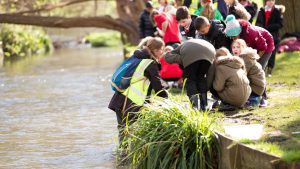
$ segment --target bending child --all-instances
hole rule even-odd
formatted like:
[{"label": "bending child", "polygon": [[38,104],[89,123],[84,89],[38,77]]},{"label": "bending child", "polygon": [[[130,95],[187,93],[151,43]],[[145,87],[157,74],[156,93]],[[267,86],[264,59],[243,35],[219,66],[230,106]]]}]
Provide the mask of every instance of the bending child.
[{"label": "bending child", "polygon": [[169,63],[178,63],[184,67],[183,73],[185,78],[187,78],[186,82],[186,86],[187,94],[191,102],[193,107],[199,110],[207,110],[207,72],[212,63],[214,59],[215,53],[215,49],[213,45],[208,42],[204,40],[198,39],[190,39],[181,44],[180,46],[170,52],[166,53],[165,60]]}]

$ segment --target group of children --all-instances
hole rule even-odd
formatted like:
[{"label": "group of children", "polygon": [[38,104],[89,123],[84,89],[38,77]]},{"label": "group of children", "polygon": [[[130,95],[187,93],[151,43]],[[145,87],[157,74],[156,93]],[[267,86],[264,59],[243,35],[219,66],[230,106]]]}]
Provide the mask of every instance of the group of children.
[{"label": "group of children", "polygon": [[[261,9],[256,23],[258,26],[253,25],[248,21],[253,17],[247,11],[245,7],[247,3],[240,4],[238,0],[218,0],[227,4],[227,15],[225,21],[219,20],[213,20],[208,16],[198,16],[191,14],[186,6],[177,7],[176,13],[172,7],[167,11],[166,7],[159,11],[153,8],[151,1],[146,2],[147,14],[149,20],[155,28],[141,34],[142,42],[132,57],[138,57],[141,59],[147,59],[150,63],[141,69],[135,70],[142,76],[148,79],[147,84],[141,82],[132,84],[124,93],[116,92],[111,101],[109,107],[117,113],[119,125],[124,125],[124,119],[129,112],[135,112],[139,110],[150,95],[153,88],[160,97],[168,97],[161,83],[161,79],[168,80],[166,79],[176,80],[184,78],[186,82],[187,95],[193,107],[199,110],[208,110],[207,96],[207,92],[210,91],[215,102],[213,106],[218,108],[222,111],[245,107],[249,108],[266,106],[266,81],[264,69],[267,67],[269,59],[275,52],[274,39],[282,25],[282,15],[275,6],[275,0],[266,0],[266,6]],[[201,0],[203,7],[198,14],[204,14],[205,8],[211,8],[212,0]],[[140,29],[143,29],[142,25],[148,25],[140,23]],[[147,36],[159,36],[162,38],[156,37],[144,37]],[[143,12],[141,19],[146,17]],[[219,12],[214,11],[214,15]]]}]

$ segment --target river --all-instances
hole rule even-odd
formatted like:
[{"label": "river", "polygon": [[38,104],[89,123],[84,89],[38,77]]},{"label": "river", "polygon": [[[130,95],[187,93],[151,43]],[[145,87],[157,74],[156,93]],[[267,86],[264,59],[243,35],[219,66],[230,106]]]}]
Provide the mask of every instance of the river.
[{"label": "river", "polygon": [[110,99],[113,94],[109,84],[109,80],[114,70],[122,60],[122,52],[121,48],[114,49],[112,48],[84,48],[80,49],[60,49],[48,56],[28,58],[11,64],[7,63],[0,70],[0,168],[92,168],[108,169],[115,168],[115,161],[114,157],[117,144],[117,137],[116,118],[114,113],[107,108]]}]

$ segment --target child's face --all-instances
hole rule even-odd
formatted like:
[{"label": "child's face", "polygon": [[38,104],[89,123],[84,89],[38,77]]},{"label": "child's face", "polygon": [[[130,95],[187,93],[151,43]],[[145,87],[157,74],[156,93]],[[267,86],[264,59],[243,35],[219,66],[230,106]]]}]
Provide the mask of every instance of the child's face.
[{"label": "child's face", "polygon": [[209,32],[210,26],[210,24],[206,24],[208,25],[203,26],[199,29],[197,30],[201,35],[205,35]]},{"label": "child's face", "polygon": [[242,46],[238,43],[233,43],[232,46],[232,51],[233,55],[236,55],[237,56],[241,54],[242,50]]},{"label": "child's face", "polygon": [[275,4],[275,0],[267,0],[266,2],[266,6],[270,7],[270,8],[274,6]]},{"label": "child's face", "polygon": [[164,52],[164,47],[159,48],[161,49],[157,49],[153,50],[153,53],[156,58],[159,59],[163,56]]},{"label": "child's face", "polygon": [[189,18],[183,19],[182,18],[179,22],[179,25],[185,28],[186,29],[188,29],[190,25],[191,21],[190,15]]}]

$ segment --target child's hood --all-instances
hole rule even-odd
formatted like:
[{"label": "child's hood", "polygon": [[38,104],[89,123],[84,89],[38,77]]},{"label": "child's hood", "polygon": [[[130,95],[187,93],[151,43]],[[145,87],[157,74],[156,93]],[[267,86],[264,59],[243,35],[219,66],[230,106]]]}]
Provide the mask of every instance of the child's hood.
[{"label": "child's hood", "polygon": [[225,65],[232,68],[236,69],[240,69],[240,68],[244,69],[245,68],[244,61],[240,58],[236,56],[221,56],[217,58],[216,63],[218,65]]},{"label": "child's hood", "polygon": [[257,50],[254,49],[250,47],[246,47],[248,48],[245,48],[239,56],[241,58],[246,62],[251,62],[255,63],[258,58],[259,60],[259,55],[257,54]]}]

